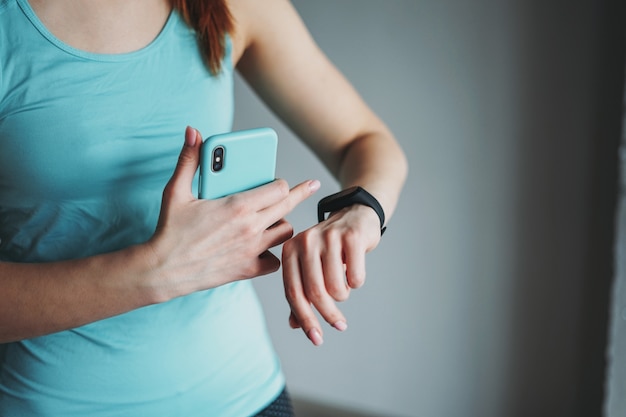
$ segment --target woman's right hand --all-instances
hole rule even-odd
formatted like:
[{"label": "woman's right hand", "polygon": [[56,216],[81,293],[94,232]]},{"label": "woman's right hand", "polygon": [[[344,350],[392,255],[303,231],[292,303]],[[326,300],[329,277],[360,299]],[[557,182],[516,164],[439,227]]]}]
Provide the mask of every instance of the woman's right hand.
[{"label": "woman's right hand", "polygon": [[214,200],[199,200],[192,193],[192,182],[198,166],[202,140],[198,131],[188,127],[185,133],[185,144],[182,150],[174,173],[164,190],[160,216],[155,234],[146,246],[149,252],[153,272],[150,285],[157,299],[163,301],[192,292],[211,288],[238,280],[250,278],[276,271],[281,263],[269,250],[292,237],[294,228],[283,218],[319,188],[319,181],[305,181],[290,190],[285,180],[277,180],[269,184],[251,190]]}]

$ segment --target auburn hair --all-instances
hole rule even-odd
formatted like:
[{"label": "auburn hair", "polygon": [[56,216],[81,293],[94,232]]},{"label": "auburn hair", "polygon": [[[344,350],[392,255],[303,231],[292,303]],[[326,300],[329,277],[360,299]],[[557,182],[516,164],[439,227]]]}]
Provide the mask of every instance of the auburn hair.
[{"label": "auburn hair", "polygon": [[222,62],[226,52],[226,35],[232,33],[234,28],[234,20],[230,12],[225,0],[170,0],[173,9],[177,10],[189,26],[195,30],[200,50],[206,64],[212,74],[215,75],[220,74]]}]

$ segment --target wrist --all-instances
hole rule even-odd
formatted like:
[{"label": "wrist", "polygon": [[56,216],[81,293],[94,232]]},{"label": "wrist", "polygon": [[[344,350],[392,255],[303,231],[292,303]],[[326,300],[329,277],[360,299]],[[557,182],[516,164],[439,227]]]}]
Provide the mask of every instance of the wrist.
[{"label": "wrist", "polygon": [[145,243],[129,248],[131,258],[137,267],[136,282],[135,284],[140,292],[145,298],[145,304],[156,304],[168,301],[178,296],[175,289],[170,283],[175,282],[167,278],[167,276],[164,257],[159,254],[158,246],[154,242],[150,241]]},{"label": "wrist", "polygon": [[359,223],[363,225],[364,230],[367,230],[368,236],[371,230],[372,236],[376,236],[380,237],[382,233],[381,231],[379,218],[376,212],[370,207],[365,205],[355,204],[347,208],[348,211],[356,216]]}]

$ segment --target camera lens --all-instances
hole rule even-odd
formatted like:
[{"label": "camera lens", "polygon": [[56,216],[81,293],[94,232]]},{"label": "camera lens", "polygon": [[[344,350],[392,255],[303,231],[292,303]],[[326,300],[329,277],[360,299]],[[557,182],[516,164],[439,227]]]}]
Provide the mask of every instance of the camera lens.
[{"label": "camera lens", "polygon": [[223,168],[224,154],[224,148],[220,146],[219,146],[215,148],[214,148],[213,152],[212,165],[212,170],[215,172],[219,171]]}]

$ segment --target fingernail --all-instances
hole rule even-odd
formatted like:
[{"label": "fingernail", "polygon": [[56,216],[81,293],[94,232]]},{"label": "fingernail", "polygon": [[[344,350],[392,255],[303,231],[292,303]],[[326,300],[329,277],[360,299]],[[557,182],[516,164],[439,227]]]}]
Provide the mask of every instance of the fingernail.
[{"label": "fingernail", "polygon": [[338,330],[343,332],[344,331],[348,328],[347,323],[344,321],[337,321],[337,322],[333,324],[333,327]]},{"label": "fingernail", "polygon": [[317,180],[312,180],[310,181],[309,182],[309,188],[311,192],[313,192],[317,191],[320,187],[321,183]]},{"label": "fingernail", "polygon": [[196,140],[197,132],[193,127],[187,126],[185,134],[185,144],[188,146],[192,147],[196,144]]},{"label": "fingernail", "polygon": [[319,345],[323,344],[323,340],[318,330],[314,328],[315,329],[311,329],[308,333],[309,338],[315,346],[319,346]]}]

